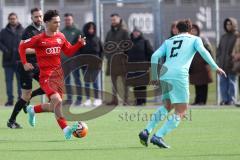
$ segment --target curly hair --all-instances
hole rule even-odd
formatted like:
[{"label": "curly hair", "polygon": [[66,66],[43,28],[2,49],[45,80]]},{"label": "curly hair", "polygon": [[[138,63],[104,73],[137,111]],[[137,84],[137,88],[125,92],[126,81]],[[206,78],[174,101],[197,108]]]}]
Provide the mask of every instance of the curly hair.
[{"label": "curly hair", "polygon": [[59,16],[59,12],[56,10],[49,10],[44,14],[44,19],[42,20],[46,23],[48,21],[49,21],[54,17],[55,17]]},{"label": "curly hair", "polygon": [[176,26],[180,33],[186,32],[190,32],[192,27],[192,23],[190,19],[186,19],[178,21],[177,25]]}]

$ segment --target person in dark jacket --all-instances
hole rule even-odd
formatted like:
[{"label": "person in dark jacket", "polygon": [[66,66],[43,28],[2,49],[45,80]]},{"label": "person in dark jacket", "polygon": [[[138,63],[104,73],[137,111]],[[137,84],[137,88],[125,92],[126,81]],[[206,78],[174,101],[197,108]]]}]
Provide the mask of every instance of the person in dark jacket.
[{"label": "person in dark jacket", "polygon": [[237,20],[234,18],[228,18],[224,20],[224,29],[226,33],[222,35],[220,41],[219,45],[217,49],[216,58],[218,65],[226,72],[227,76],[228,77],[220,76],[220,85],[221,101],[220,105],[230,105],[235,103],[236,99],[236,88],[237,78],[236,73],[233,69],[233,59],[232,54],[233,50],[237,37],[237,29],[238,31]]},{"label": "person in dark jacket", "polygon": [[[61,32],[63,33],[66,38],[71,44],[75,44],[78,40],[79,35],[82,35],[82,32],[77,27],[74,23],[74,18],[72,13],[66,13],[65,12],[64,17],[65,26]],[[79,69],[77,69],[72,72],[75,84],[80,87],[81,86],[80,75]],[[67,104],[72,104],[72,91],[71,87],[67,87],[66,89],[67,95],[67,100],[64,102]],[[78,90],[76,91],[78,95],[76,100],[74,103],[75,106],[80,106],[82,103],[82,94],[81,90]],[[65,82],[66,85],[70,85],[71,83],[71,74],[66,77]],[[61,59],[63,63],[67,61],[70,58],[61,53]],[[70,66],[66,65],[71,63],[65,63],[64,66],[65,67],[69,68]],[[80,53],[76,53],[75,56],[79,54]]]},{"label": "person in dark jacket", "polygon": [[[130,40],[129,34],[127,28],[127,27],[120,15],[116,13],[115,13],[110,16],[111,18],[111,28],[107,33],[104,46],[109,42],[113,42],[118,45],[121,41],[128,40]],[[107,103],[107,105],[118,105],[118,103],[117,92],[120,85],[120,84],[117,83],[118,76],[119,77],[122,79],[123,86],[124,88],[122,89],[124,93],[123,92],[123,97],[121,97],[123,100],[123,105],[125,105],[128,103],[127,100],[128,97],[127,92],[127,88],[125,78],[123,75],[119,76],[119,75],[110,75],[110,66],[115,68],[111,68],[111,70],[114,70],[119,67],[119,66],[115,64],[111,64],[112,57],[120,52],[117,50],[115,51],[106,55],[107,60],[107,64],[106,75],[111,77],[114,88],[113,86],[112,89],[113,94],[111,102]],[[125,60],[124,58],[117,60],[120,61],[125,62]]]},{"label": "person in dark jacket", "polygon": [[[238,77],[240,73],[240,33],[238,33],[236,42],[235,43],[232,55],[233,59],[233,64],[234,62],[233,70],[237,73]],[[238,107],[240,107],[240,101],[239,101],[234,104]],[[240,79],[239,77],[239,82],[238,82],[240,85]],[[239,90],[240,92],[240,88],[239,86]]]},{"label": "person in dark jacket", "polygon": [[3,53],[3,55],[2,64],[4,69],[5,75],[5,79],[7,92],[7,96],[8,98],[6,104],[5,102],[5,106],[12,106],[14,98],[13,93],[13,80],[14,74],[16,74],[17,84],[18,98],[20,98],[21,94],[20,80],[19,75],[17,71],[17,62],[19,59],[18,47],[21,40],[22,34],[24,29],[20,23],[19,24],[17,14],[12,12],[8,16],[8,22],[7,26],[3,29],[1,30],[0,35],[0,49]]},{"label": "person in dark jacket", "polygon": [[[145,39],[145,38],[140,30],[136,28],[134,28],[134,29],[130,36],[133,43],[133,47],[128,51],[128,62],[150,62],[151,56],[153,52],[153,49],[149,41],[150,40]],[[139,106],[147,104],[146,103],[146,86],[136,86],[138,87],[134,87],[135,105]],[[146,73],[147,72],[134,72],[128,74],[128,77],[135,77],[140,76]],[[139,91],[144,94],[138,94]]]},{"label": "person in dark jacket", "polygon": [[[83,67],[83,71],[85,83],[85,86],[86,100],[84,104],[86,106],[91,106],[92,104],[97,107],[98,105],[99,107],[102,103],[102,101],[99,97],[99,84],[100,80],[99,79],[98,74],[101,70],[101,68],[102,64],[91,64],[87,67],[89,68]],[[84,25],[83,30],[84,35],[86,38],[86,45],[82,48],[80,50],[80,54],[83,55],[90,55],[95,56],[98,58],[102,58],[102,54],[103,50],[101,41],[100,40],[96,35],[96,26],[94,22],[89,22]],[[91,102],[90,95],[90,86],[92,83],[94,90],[94,99],[93,103]],[[93,57],[89,57],[89,63],[91,63],[91,58]],[[93,68],[90,67],[94,66],[93,67]],[[88,73],[85,72],[89,71],[88,72]]]},{"label": "person in dark jacket", "polygon": [[[40,73],[35,53],[35,50],[33,49],[28,48],[26,52],[26,57],[27,61],[33,65],[34,69],[30,71],[26,71],[20,60],[18,63],[18,71],[20,78],[21,92],[21,96],[15,104],[12,112],[7,123],[7,127],[11,128],[12,129],[18,129],[23,127],[20,124],[16,122],[17,117],[22,109],[26,114],[27,110],[27,106],[30,102],[31,98],[32,98],[39,95],[45,94],[45,92],[39,86],[39,88],[32,91],[33,85],[32,86],[33,79],[39,82],[39,77]],[[42,25],[43,19],[43,14],[40,8],[34,8],[32,9],[31,10],[31,15],[32,23],[25,28],[22,35],[22,39],[23,41],[33,37],[34,36],[43,32],[44,30],[44,26]]]},{"label": "person in dark jacket", "polygon": [[[190,77],[190,83],[194,85],[195,87],[195,99],[192,105],[205,105],[207,101],[208,89],[208,83],[210,83],[212,82],[212,78],[211,69],[210,67],[204,60],[200,55],[199,53],[196,53],[191,64],[190,69],[190,73],[189,71]],[[210,42],[205,38],[201,37],[202,40],[205,48],[209,51],[210,54],[212,54],[212,51]],[[192,31],[191,29],[192,34],[196,36],[200,36],[200,29],[198,25],[194,24],[192,26]]]}]

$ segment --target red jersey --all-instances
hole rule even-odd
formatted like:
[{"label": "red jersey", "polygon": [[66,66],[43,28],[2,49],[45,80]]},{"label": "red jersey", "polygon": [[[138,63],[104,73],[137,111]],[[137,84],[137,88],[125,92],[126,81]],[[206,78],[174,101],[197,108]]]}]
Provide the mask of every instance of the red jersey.
[{"label": "red jersey", "polygon": [[83,44],[79,42],[72,46],[66,39],[64,35],[60,32],[59,32],[53,36],[47,36],[45,32],[44,32],[40,34],[32,37],[32,38],[25,40],[19,45],[19,52],[22,63],[25,64],[27,63],[25,51],[27,48],[31,48],[35,49],[37,60],[40,70],[40,79],[47,79],[51,76],[52,72],[58,70],[62,70],[61,65],[61,58],[60,54],[62,50],[63,51],[65,55],[70,56],[77,52],[78,49],[83,46]]},{"label": "red jersey", "polygon": [[23,41],[19,46],[19,52],[22,63],[25,64],[27,63],[25,51],[27,48],[31,48],[35,49],[37,61],[40,69],[40,77],[39,82],[41,87],[49,98],[52,94],[59,93],[61,97],[62,95],[63,97],[64,89],[64,80],[63,71],[61,65],[61,59],[60,54],[62,50],[66,54],[64,55],[70,56],[77,52],[78,49],[84,45],[80,42],[77,42],[76,44],[72,46],[66,39],[64,35],[60,32],[56,34],[53,36],[47,36],[45,32]]}]

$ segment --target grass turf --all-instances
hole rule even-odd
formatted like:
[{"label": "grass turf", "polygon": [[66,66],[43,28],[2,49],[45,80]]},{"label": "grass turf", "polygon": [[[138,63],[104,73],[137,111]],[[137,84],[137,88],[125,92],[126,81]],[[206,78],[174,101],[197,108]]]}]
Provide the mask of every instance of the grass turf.
[{"label": "grass turf", "polygon": [[[138,108],[118,107],[110,113],[99,118],[88,121],[89,133],[87,137],[82,139],[73,138],[72,140],[66,141],[54,118],[53,114],[44,113],[37,115],[37,124],[35,128],[29,126],[25,115],[22,112],[17,120],[23,125],[24,129],[18,130],[13,130],[6,128],[6,121],[12,109],[8,108],[1,108],[0,115],[0,159],[16,160],[25,160],[30,159],[39,160],[48,159],[55,160],[77,159],[92,160],[96,159],[101,160],[129,160],[142,159],[149,160],[153,159],[176,160],[174,159],[183,160],[211,160],[240,160],[240,140],[239,136],[240,130],[239,124],[240,120],[240,110],[237,108],[218,108],[214,107],[204,108],[193,108],[188,113],[188,118],[183,121],[177,129],[168,135],[165,139],[168,144],[171,145],[171,149],[163,150],[151,145],[147,148],[143,147],[139,142],[138,135],[139,131],[144,128],[150,115],[155,109],[153,108]],[[79,112],[79,109],[73,109],[74,112]],[[83,113],[87,109],[81,109]]]}]

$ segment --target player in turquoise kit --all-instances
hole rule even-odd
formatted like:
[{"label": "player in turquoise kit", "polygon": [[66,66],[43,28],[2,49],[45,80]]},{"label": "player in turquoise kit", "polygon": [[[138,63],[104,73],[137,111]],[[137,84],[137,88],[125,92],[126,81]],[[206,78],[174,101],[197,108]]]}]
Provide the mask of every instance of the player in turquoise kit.
[{"label": "player in turquoise kit", "polygon": [[[188,106],[189,100],[189,74],[188,74],[190,65],[195,54],[198,51],[203,58],[211,67],[214,70],[219,74],[226,76],[225,72],[220,68],[217,65],[212,58],[209,52],[204,48],[202,40],[199,37],[189,34],[192,25],[190,20],[182,20],[178,22],[177,27],[179,31],[179,34],[166,40],[155,53],[151,56],[151,65],[152,79],[150,84],[155,85],[160,85],[161,87],[163,105],[159,107],[155,113],[152,116],[145,129],[141,132],[139,134],[140,141],[143,145],[148,146],[148,138],[150,134],[156,126],[160,121],[160,120],[167,119],[164,123],[162,127],[153,135],[150,141],[153,145],[156,145],[161,148],[169,148],[169,146],[164,142],[163,137],[177,127],[184,116],[186,112]],[[160,75],[158,75],[158,65],[159,59],[165,57],[166,59],[160,71]],[[173,108],[175,111],[172,115],[168,115]]]}]

